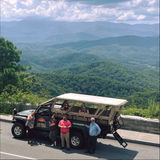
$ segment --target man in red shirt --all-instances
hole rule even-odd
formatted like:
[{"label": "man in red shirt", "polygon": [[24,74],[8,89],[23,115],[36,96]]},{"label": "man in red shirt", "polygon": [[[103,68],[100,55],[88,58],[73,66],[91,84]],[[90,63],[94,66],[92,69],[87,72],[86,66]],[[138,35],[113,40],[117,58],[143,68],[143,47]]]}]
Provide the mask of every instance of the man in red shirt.
[{"label": "man in red shirt", "polygon": [[66,140],[67,150],[70,150],[70,145],[69,136],[69,132],[71,125],[71,123],[68,119],[67,121],[67,117],[68,116],[64,115],[62,120],[60,121],[58,125],[60,128],[61,143],[61,149],[65,148],[64,147],[64,143]]}]

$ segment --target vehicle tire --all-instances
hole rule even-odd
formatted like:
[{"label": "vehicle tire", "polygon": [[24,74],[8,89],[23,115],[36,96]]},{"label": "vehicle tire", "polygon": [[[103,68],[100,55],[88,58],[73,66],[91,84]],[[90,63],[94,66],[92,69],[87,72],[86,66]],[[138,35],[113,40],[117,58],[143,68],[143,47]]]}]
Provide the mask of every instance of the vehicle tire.
[{"label": "vehicle tire", "polygon": [[78,149],[82,147],[84,143],[84,140],[82,134],[77,132],[73,132],[71,135],[70,139],[70,143],[72,148]]},{"label": "vehicle tire", "polygon": [[12,127],[12,135],[16,138],[20,138],[24,137],[25,133],[25,128],[23,124],[21,123],[17,123],[19,122],[15,123]]}]

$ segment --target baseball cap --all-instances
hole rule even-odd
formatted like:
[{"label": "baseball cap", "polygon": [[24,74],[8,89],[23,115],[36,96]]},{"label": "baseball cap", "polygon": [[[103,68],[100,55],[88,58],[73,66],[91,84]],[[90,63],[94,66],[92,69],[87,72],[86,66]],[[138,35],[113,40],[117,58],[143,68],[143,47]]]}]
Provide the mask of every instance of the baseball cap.
[{"label": "baseball cap", "polygon": [[91,117],[91,121],[95,121],[95,118],[93,117]]}]

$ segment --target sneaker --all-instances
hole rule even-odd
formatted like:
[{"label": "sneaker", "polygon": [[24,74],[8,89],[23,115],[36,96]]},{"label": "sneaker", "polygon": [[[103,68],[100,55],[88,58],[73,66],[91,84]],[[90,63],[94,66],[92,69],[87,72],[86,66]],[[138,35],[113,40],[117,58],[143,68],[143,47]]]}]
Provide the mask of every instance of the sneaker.
[{"label": "sneaker", "polygon": [[62,149],[64,149],[64,147],[59,148]]}]

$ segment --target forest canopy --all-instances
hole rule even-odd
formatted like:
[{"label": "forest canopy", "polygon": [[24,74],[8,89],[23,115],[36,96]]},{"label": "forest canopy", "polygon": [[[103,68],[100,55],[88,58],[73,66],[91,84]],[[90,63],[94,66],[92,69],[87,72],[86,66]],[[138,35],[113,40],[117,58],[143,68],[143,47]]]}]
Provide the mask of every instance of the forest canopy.
[{"label": "forest canopy", "polygon": [[[140,71],[134,70],[129,67],[120,64],[110,60],[102,60],[92,55],[83,53],[79,55],[77,54],[70,54],[66,55],[62,58],[55,58],[53,62],[50,59],[49,63],[54,63],[59,64],[59,67],[53,68],[52,72],[48,72],[44,73],[40,72],[31,72],[28,67],[22,65],[21,61],[21,57],[22,51],[18,50],[15,45],[11,42],[0,37],[0,101],[1,113],[11,113],[16,104],[20,110],[24,109],[26,103],[30,103],[34,108],[39,103],[47,99],[61,94],[70,92],[111,97],[120,98],[124,98],[128,100],[128,103],[126,107],[122,112],[124,114],[138,115],[140,116],[158,118],[160,113],[158,107],[160,102],[158,88],[158,73],[156,69],[144,69]],[[72,59],[74,65],[65,65],[68,64],[72,64]],[[47,66],[47,62],[46,60],[45,66]],[[41,64],[40,60],[38,63]],[[77,60],[82,60],[81,62]]]}]

